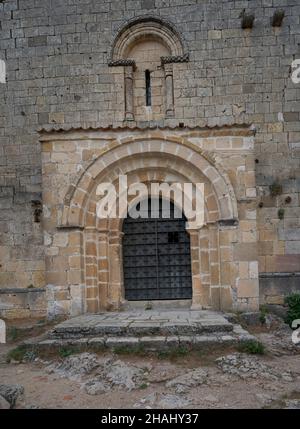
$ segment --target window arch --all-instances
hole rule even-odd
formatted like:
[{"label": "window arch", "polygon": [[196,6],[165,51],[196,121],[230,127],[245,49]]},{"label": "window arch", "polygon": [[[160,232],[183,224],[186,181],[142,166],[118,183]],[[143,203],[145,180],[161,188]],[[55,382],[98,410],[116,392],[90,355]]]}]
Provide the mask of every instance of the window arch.
[{"label": "window arch", "polygon": [[132,46],[142,39],[147,38],[157,39],[169,49],[171,56],[183,56],[185,50],[183,41],[176,30],[170,24],[165,21],[155,17],[148,17],[140,18],[130,22],[119,31],[114,41],[111,49],[110,60],[112,62],[127,59]]},{"label": "window arch", "polygon": [[188,55],[184,53],[184,45],[176,30],[169,24],[157,18],[141,18],[126,25],[118,34],[112,46],[110,66],[124,66],[125,120],[156,120],[174,116],[173,62],[184,62],[188,60]]}]

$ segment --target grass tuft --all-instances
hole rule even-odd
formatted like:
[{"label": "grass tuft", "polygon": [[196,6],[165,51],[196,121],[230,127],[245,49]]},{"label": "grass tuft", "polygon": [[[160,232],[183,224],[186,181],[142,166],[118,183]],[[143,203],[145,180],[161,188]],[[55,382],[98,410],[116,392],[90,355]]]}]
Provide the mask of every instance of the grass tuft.
[{"label": "grass tuft", "polygon": [[113,352],[119,355],[134,355],[143,356],[147,355],[147,351],[145,349],[143,345],[137,345],[135,346],[117,346],[113,348]]},{"label": "grass tuft", "polygon": [[261,324],[264,325],[266,322],[267,315],[269,312],[266,306],[262,305],[260,308],[260,312],[259,319]]},{"label": "grass tuft", "polygon": [[58,355],[62,358],[66,358],[70,356],[79,352],[79,349],[75,347],[60,347],[58,351]]},{"label": "grass tuft", "polygon": [[15,361],[21,362],[23,361],[32,362],[37,356],[36,350],[33,348],[31,349],[27,347],[29,346],[23,345],[19,345],[19,346],[9,351],[6,357],[7,362],[9,363],[14,360]]},{"label": "grass tuft", "polygon": [[285,302],[288,306],[288,311],[287,316],[285,320],[285,322],[289,324],[290,328],[291,327],[294,320],[296,320],[300,319],[300,293],[292,293],[285,298]]},{"label": "grass tuft", "polygon": [[16,327],[14,326],[10,326],[12,327],[8,327],[7,334],[7,336],[8,340],[15,341],[19,338],[20,334],[20,330]]},{"label": "grass tuft", "polygon": [[189,349],[187,347],[183,346],[178,346],[180,347],[173,347],[166,350],[162,350],[158,352],[158,358],[161,359],[176,359],[181,357],[185,357],[189,353]]},{"label": "grass tuft", "polygon": [[143,390],[148,388],[148,384],[146,383],[142,383],[139,387],[140,390]]},{"label": "grass tuft", "polygon": [[264,345],[260,342],[256,340],[248,340],[239,344],[238,349],[241,353],[242,352],[250,354],[257,354],[262,355],[265,353],[265,349]]}]

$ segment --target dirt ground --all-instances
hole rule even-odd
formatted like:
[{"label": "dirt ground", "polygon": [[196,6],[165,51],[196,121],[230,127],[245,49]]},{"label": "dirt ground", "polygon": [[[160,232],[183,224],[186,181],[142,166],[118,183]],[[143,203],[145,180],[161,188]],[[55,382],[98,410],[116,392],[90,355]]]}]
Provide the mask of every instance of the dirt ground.
[{"label": "dirt ground", "polygon": [[[125,408],[187,408],[300,408],[300,346],[293,346],[290,329],[277,321],[267,326],[251,329],[258,339],[265,345],[266,353],[262,355],[242,353],[233,348],[205,351],[191,351],[172,355],[138,354],[118,354],[111,352],[101,352],[96,355],[92,353],[80,354],[63,357],[54,355],[35,357],[29,362],[7,362],[7,353],[27,335],[22,332],[22,338],[15,338],[15,333],[7,345],[0,345],[0,384],[21,384],[25,391],[24,397],[18,400],[15,408],[97,408],[102,409]],[[46,326],[27,331],[28,336],[39,334]],[[88,393],[87,386],[98,387]],[[223,356],[226,361],[215,361]],[[119,378],[123,380],[120,385]],[[81,369],[77,370],[80,363]]]}]

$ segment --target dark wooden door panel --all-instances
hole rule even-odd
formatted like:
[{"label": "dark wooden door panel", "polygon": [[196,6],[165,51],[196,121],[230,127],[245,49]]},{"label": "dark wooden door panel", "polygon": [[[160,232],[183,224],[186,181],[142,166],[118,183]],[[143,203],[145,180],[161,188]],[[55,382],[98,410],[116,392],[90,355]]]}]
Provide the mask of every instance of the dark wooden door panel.
[{"label": "dark wooden door panel", "polygon": [[126,300],[160,300],[183,299],[190,299],[192,295],[191,261],[190,254],[190,241],[189,236],[185,229],[186,220],[184,216],[179,219],[174,219],[174,206],[171,206],[171,216],[169,220],[162,217],[162,209],[160,205],[159,217],[154,219],[149,218],[145,219],[140,218],[134,219],[129,217],[124,220],[123,233],[124,231],[123,244],[123,261],[125,296]]}]

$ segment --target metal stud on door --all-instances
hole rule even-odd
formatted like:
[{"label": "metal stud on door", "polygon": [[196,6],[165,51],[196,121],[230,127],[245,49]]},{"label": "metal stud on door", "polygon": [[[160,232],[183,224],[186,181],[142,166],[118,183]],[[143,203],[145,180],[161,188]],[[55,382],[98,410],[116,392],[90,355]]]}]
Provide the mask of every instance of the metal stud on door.
[{"label": "metal stud on door", "polygon": [[148,206],[149,210],[149,217],[134,219],[130,217],[124,219],[123,230],[123,261],[125,296],[126,300],[157,300],[190,299],[192,295],[191,263],[190,252],[190,241],[189,236],[185,229],[186,219],[183,214],[180,219],[174,217],[174,205],[171,203],[170,217],[165,219],[160,199],[159,214],[157,218],[150,218],[151,205],[149,200]]}]

